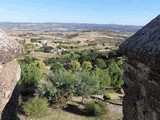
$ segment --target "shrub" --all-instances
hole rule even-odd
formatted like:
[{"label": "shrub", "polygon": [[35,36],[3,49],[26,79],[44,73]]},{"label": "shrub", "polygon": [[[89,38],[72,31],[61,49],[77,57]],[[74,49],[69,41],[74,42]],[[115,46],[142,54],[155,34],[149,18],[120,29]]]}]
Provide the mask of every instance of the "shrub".
[{"label": "shrub", "polygon": [[76,53],[71,53],[69,57],[70,57],[70,60],[77,60],[77,62],[80,57],[80,55]]},{"label": "shrub", "polygon": [[94,50],[83,50],[85,51],[81,51],[79,59],[80,63],[82,63],[84,61],[90,61],[91,62],[97,58],[97,52]]},{"label": "shrub", "polygon": [[31,41],[33,43],[38,42],[39,39],[36,38],[32,38]]},{"label": "shrub", "polygon": [[35,96],[41,98],[45,97],[46,98],[50,101],[51,101],[57,92],[57,88],[53,86],[54,85],[50,82],[45,82],[47,83],[39,84],[37,87],[37,88],[35,92]]},{"label": "shrub", "polygon": [[42,74],[48,73],[47,72],[47,68],[45,64],[42,60],[37,60],[32,64],[34,64],[41,70]]},{"label": "shrub", "polygon": [[49,58],[44,61],[46,65],[50,65],[58,62],[59,63],[63,64],[68,63],[70,62],[72,58],[71,57],[71,56],[67,54],[65,55],[64,55],[60,57],[53,58]]},{"label": "shrub", "polygon": [[57,58],[51,57],[53,58],[48,58],[44,60],[44,63],[47,65],[49,65],[57,62],[56,59]]},{"label": "shrub", "polygon": [[78,36],[80,34],[76,33],[71,33],[73,34],[67,34],[66,37],[67,39],[71,39]]},{"label": "shrub", "polygon": [[55,63],[51,66],[50,70],[54,72],[58,72],[58,71],[63,69],[63,65],[61,63],[57,62],[58,63]]},{"label": "shrub", "polygon": [[44,62],[41,60],[39,60],[33,57],[29,56],[25,56],[23,60],[20,61],[21,69],[22,70],[21,73],[21,77],[19,83],[22,86],[36,86],[41,79],[43,75],[43,74],[47,73],[47,67],[46,67]]},{"label": "shrub", "polygon": [[103,59],[98,58],[97,60],[96,58],[96,64],[98,68],[103,68],[101,69],[106,68],[106,64]]},{"label": "shrub", "polygon": [[34,64],[22,64],[21,67],[22,71],[21,72],[21,77],[19,83],[21,86],[36,86],[42,77],[43,74],[39,68]]},{"label": "shrub", "polygon": [[34,98],[28,101],[23,105],[23,109],[25,113],[25,115],[30,116],[28,117],[38,118],[42,117],[46,115],[48,111],[48,103],[47,99],[38,98]]},{"label": "shrub", "polygon": [[34,44],[30,43],[25,43],[24,46],[26,52],[29,51],[29,52],[33,51],[35,47]]},{"label": "shrub", "polygon": [[43,48],[43,52],[48,53],[52,52],[50,51],[53,50],[53,47],[48,46],[44,46]]},{"label": "shrub", "polygon": [[85,61],[82,63],[82,68],[87,70],[91,70],[92,69],[92,65],[91,62]]},{"label": "shrub", "polygon": [[24,59],[22,61],[23,63],[28,64],[35,62],[37,59],[29,55],[24,56]]},{"label": "shrub", "polygon": [[107,106],[104,102],[96,101],[92,101],[87,103],[86,102],[85,107],[86,111],[88,114],[89,115],[97,116],[101,116],[108,113],[108,109]]},{"label": "shrub", "polygon": [[75,61],[71,61],[69,65],[69,68],[73,71],[78,71],[80,68],[80,63],[78,61],[74,60]]}]

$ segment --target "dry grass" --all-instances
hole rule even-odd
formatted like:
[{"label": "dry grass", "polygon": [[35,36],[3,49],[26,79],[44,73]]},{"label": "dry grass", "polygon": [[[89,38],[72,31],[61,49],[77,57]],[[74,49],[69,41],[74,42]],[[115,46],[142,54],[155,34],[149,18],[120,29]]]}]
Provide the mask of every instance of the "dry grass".
[{"label": "dry grass", "polygon": [[[65,111],[61,109],[50,109],[49,114],[48,116],[40,118],[41,119],[36,119],[39,120],[117,120],[122,118],[122,114],[113,112],[109,112],[109,113],[108,117],[106,114],[106,116],[98,117],[90,117],[79,115]],[[19,116],[21,120],[37,120],[33,118],[26,117],[23,115],[17,115]]]},{"label": "dry grass", "polygon": [[31,56],[41,59],[55,57],[59,56],[58,55],[51,53],[37,52],[33,52],[32,51]]},{"label": "dry grass", "polygon": [[[108,107],[109,111],[108,115],[105,115],[101,117],[95,117],[89,116],[91,117],[85,115],[83,111],[82,113],[83,108],[84,110],[83,105],[78,104],[81,102],[82,98],[80,97],[73,97],[71,101],[67,103],[70,105],[71,105],[71,106],[64,110],[60,109],[54,109],[50,108],[49,111],[48,115],[45,117],[43,117],[37,120],[118,120],[122,119],[123,115],[122,112],[122,108],[118,106],[114,105],[108,103]],[[19,116],[21,120],[35,120],[37,119],[31,118],[29,118],[23,115],[19,114],[18,116]],[[115,96],[120,96],[117,94],[112,94],[114,97],[115,99]],[[89,101],[89,99],[85,99],[85,101]],[[99,96],[97,97],[101,97],[103,96]],[[76,105],[76,109],[75,107]]]}]

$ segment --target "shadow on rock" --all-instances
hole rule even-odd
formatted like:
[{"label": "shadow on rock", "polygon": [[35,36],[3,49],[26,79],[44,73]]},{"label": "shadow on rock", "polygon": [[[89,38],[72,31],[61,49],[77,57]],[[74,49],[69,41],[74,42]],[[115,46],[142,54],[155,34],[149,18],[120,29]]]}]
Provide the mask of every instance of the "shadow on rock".
[{"label": "shadow on rock", "polygon": [[16,86],[9,101],[6,105],[2,113],[1,120],[20,120],[17,115],[17,111],[19,98],[20,94],[19,89],[17,84]]}]

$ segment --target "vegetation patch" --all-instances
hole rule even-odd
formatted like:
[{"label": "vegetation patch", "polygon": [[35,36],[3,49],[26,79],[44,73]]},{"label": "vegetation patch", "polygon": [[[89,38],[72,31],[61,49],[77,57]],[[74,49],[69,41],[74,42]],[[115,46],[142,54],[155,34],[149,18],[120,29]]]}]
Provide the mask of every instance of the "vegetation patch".
[{"label": "vegetation patch", "polygon": [[92,101],[85,104],[86,113],[87,111],[88,115],[97,116],[101,116],[108,113],[108,109],[106,104],[104,102],[98,101]]},{"label": "vegetation patch", "polygon": [[26,116],[34,118],[38,118],[43,117],[47,115],[48,115],[48,103],[47,99],[39,98],[35,98],[31,99],[24,104],[23,106],[23,110]]}]

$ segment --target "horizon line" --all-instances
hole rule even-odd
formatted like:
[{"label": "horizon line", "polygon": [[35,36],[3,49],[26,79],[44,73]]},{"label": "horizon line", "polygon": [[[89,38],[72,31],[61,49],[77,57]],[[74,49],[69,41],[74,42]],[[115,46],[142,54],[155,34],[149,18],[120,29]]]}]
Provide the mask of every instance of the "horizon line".
[{"label": "horizon line", "polygon": [[83,23],[79,22],[12,22],[6,21],[8,22],[1,21],[0,23],[14,23],[25,24],[29,23],[34,24],[44,24],[48,23],[59,24],[82,24],[95,25],[113,25],[126,26],[134,26],[141,27],[145,25],[140,25],[126,24],[112,23],[91,23],[83,22],[85,23],[81,22]]}]

